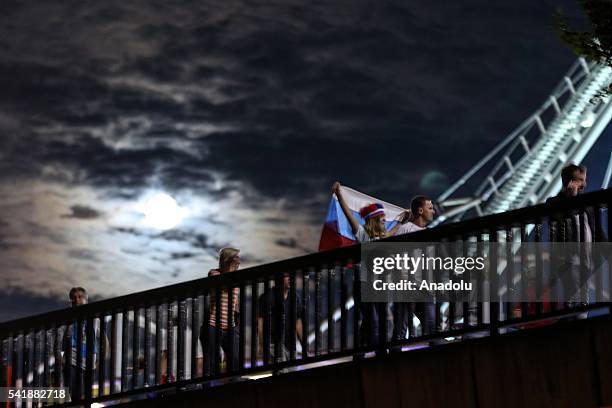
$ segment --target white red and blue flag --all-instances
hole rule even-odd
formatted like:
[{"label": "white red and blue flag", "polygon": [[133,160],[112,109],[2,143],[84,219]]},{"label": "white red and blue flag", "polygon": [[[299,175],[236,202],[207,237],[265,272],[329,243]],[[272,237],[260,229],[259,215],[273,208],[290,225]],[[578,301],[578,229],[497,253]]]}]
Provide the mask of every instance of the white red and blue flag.
[{"label": "white red and blue flag", "polygon": [[[350,224],[343,212],[335,194],[331,198],[319,245],[319,251],[345,246],[356,244],[356,238],[352,232]],[[366,222],[360,215],[359,210],[367,205],[374,203],[379,203],[383,205],[385,213],[387,230],[391,229],[397,224],[400,217],[405,211],[405,209],[396,205],[385,202],[345,186],[340,186],[342,195],[356,220],[362,225]]]}]

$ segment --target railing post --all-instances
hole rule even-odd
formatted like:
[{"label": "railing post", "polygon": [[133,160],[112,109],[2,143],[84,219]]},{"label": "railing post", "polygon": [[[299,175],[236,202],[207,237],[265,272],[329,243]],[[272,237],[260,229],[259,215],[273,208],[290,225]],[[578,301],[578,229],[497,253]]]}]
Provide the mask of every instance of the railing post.
[{"label": "railing post", "polygon": [[24,333],[25,347],[26,352],[24,357],[25,369],[24,373],[25,379],[24,383],[28,387],[33,387],[34,371],[34,330],[30,330]]},{"label": "railing post", "polygon": [[[451,295],[448,299],[449,304],[448,309],[448,328],[451,332],[456,327],[455,323],[456,309],[457,305],[455,301],[455,297]],[[451,239],[441,241],[445,244],[448,244],[449,248],[450,256],[452,257],[456,257],[457,246],[457,242],[450,238]],[[449,280],[452,276],[452,271],[449,271],[448,274]]]},{"label": "railing post", "polygon": [[354,260],[349,259],[349,264],[352,265],[353,271],[353,296],[354,300],[353,315],[353,348],[356,349],[361,347],[363,343],[362,340],[363,335],[361,332],[360,324],[361,304],[361,277],[360,264],[355,262]]},{"label": "railing post", "polygon": [[[465,329],[469,328],[470,324],[470,313],[471,303],[469,297],[468,299],[464,299],[462,307],[463,309],[463,328]],[[468,250],[470,246],[469,235],[462,235],[462,255],[466,260],[469,255]],[[464,274],[464,278],[467,282],[471,282],[471,274],[470,269],[466,268],[466,270]],[[426,318],[426,323],[429,319]],[[429,335],[429,329],[427,333]]]},{"label": "railing post", "polygon": [[505,230],[506,260],[507,263],[506,268],[506,290],[504,308],[505,320],[508,320],[512,318],[513,309],[514,305],[512,297],[513,286],[514,268],[514,263],[512,247],[513,243],[513,235],[512,226],[508,225]]},{"label": "railing post", "polygon": [[234,363],[236,356],[234,352],[235,348],[235,332],[236,332],[234,316],[234,301],[235,295],[233,286],[228,286],[227,289],[227,327],[226,336],[230,336],[227,342],[228,346],[225,353],[226,361],[226,374],[235,370]]},{"label": "railing post", "polygon": [[[86,337],[86,362],[84,384],[84,397],[86,406],[90,406],[92,401],[92,392],[95,364],[94,359],[95,355],[94,351],[95,343],[95,335],[94,318],[89,316],[86,321],[85,331]],[[78,347],[78,352],[80,356],[82,353],[81,349],[83,343],[79,342]],[[80,322],[83,319],[79,319]]]},{"label": "railing post", "polygon": [[498,329],[499,325],[499,305],[500,307],[498,292],[498,258],[497,254],[498,250],[497,243],[498,243],[497,230],[494,226],[488,229],[489,237],[489,261],[491,266],[490,277],[490,288],[489,292],[490,298],[490,310],[489,314],[490,324],[490,336],[497,336],[499,333]]},{"label": "railing post", "polygon": [[245,365],[245,350],[246,328],[246,315],[247,311],[246,307],[247,303],[246,286],[246,282],[242,281],[240,285],[239,297],[240,317],[239,324],[240,324],[238,340],[239,342],[239,355],[238,359],[239,365],[238,369],[243,370]]},{"label": "railing post", "polygon": [[600,251],[594,247],[599,246],[601,241],[598,239],[601,235],[602,225],[601,209],[600,205],[593,206],[594,216],[594,230],[592,233],[593,241],[596,242],[590,252],[598,258],[596,260],[594,256],[593,262],[594,270],[596,274],[595,285],[596,285],[595,292],[595,302],[601,302],[604,300],[604,296],[603,285],[604,287],[603,272],[601,269],[601,264],[602,260],[600,256]]},{"label": "railing post", "polygon": [[336,264],[340,269],[341,300],[340,302],[341,320],[341,336],[340,347],[341,351],[345,351],[347,348],[347,331],[348,327],[347,320],[347,313],[346,306],[348,295],[347,294],[346,269],[344,265],[340,264]]},{"label": "railing post", "polygon": [[521,223],[520,229],[520,233],[521,241],[520,245],[521,273],[520,271],[521,279],[521,297],[523,298],[521,304],[521,318],[525,318],[528,314],[529,310],[529,302],[524,301],[528,294],[528,289],[527,262],[527,253],[528,237],[525,224]]},{"label": "railing post", "polygon": [[[13,333],[9,333],[7,338],[6,355],[6,363],[4,380],[3,385],[6,387],[10,387],[14,385],[13,363],[14,355],[14,338]],[[59,364],[60,360],[57,360]]]},{"label": "railing post", "polygon": [[121,356],[121,390],[122,392],[126,391],[130,389],[129,383],[128,372],[129,363],[128,359],[129,347],[129,311],[126,307],[122,311],[122,320],[121,343],[122,347]]},{"label": "railing post", "polygon": [[[536,286],[537,312],[538,314],[542,313],[543,309],[543,298],[542,300],[543,292],[543,264],[541,247],[542,239],[542,220],[538,219],[535,224],[534,231],[534,239],[536,243],[536,247],[538,247],[535,252],[536,270]],[[550,219],[549,220],[549,227],[550,225]]]},{"label": "railing post", "polygon": [[263,318],[263,334],[262,332],[263,340],[263,362],[264,366],[270,364],[271,333],[271,297],[269,277],[265,277],[264,282],[263,312],[261,317]]},{"label": "railing post", "polygon": [[315,317],[314,321],[315,325],[314,329],[315,331],[315,356],[319,356],[321,351],[321,335],[320,331],[321,317],[321,290],[320,286],[321,276],[321,270],[317,267],[315,271],[315,307],[314,311],[315,313]]},{"label": "railing post", "polygon": [[214,340],[212,348],[213,360],[212,369],[211,371],[212,375],[216,375],[220,373],[221,359],[221,350],[222,330],[221,323],[222,317],[221,313],[222,303],[222,289],[220,285],[215,288],[215,294],[214,298],[215,302],[215,319]]},{"label": "railing post", "polygon": [[252,304],[251,311],[251,348],[250,352],[251,362],[251,368],[257,367],[257,359],[259,343],[258,342],[258,308],[259,310],[258,301],[258,281],[254,279],[251,283],[251,306]]},{"label": "railing post", "polygon": [[52,371],[49,375],[51,376],[49,384],[56,387],[60,387],[62,375],[61,370],[61,342],[59,326],[56,324],[52,324],[50,334],[51,342],[50,346],[51,348],[50,352],[54,362]]},{"label": "railing post", "polygon": [[[51,368],[50,361],[53,354],[53,350],[54,344],[52,340],[53,332],[53,326],[45,326],[44,331],[44,338],[45,346],[43,354],[44,360],[44,373],[43,386],[53,386],[53,379],[51,373]],[[49,329],[46,328],[49,327]]]},{"label": "railing post", "polygon": [[327,270],[328,274],[328,281],[327,290],[328,294],[327,309],[328,332],[327,347],[327,352],[331,354],[334,350],[335,340],[335,332],[334,327],[335,325],[333,316],[335,309],[335,265],[331,264]]},{"label": "railing post", "polygon": [[[606,234],[608,242],[612,242],[612,238],[611,236],[612,230],[612,200],[608,197],[605,203],[607,210],[607,229]],[[612,313],[612,268],[609,264],[608,269],[609,273],[608,274],[608,298],[610,307],[609,312]],[[609,256],[607,260],[610,260]]]},{"label": "railing post", "polygon": [[132,388],[135,389],[139,388],[139,383],[138,379],[140,370],[139,371],[140,361],[140,344],[141,340],[140,331],[140,315],[141,307],[134,307],[133,314],[132,356]]},{"label": "railing post", "polygon": [[173,368],[176,357],[175,349],[174,330],[176,319],[175,321],[174,306],[174,299],[169,297],[167,304],[167,333],[166,338],[167,350],[166,379],[166,383],[171,383],[175,381],[175,379],[173,376]]},{"label": "railing post", "polygon": [[100,341],[98,360],[98,397],[105,395],[106,364],[107,356],[109,352],[108,348],[107,339],[108,339],[106,323],[106,315],[102,313],[99,317],[99,343]]},{"label": "railing post", "polygon": [[285,310],[284,293],[284,275],[279,274],[275,276],[275,308],[276,316],[273,316],[273,321],[275,330],[273,330],[274,336],[273,340],[274,342],[274,364],[280,363],[283,359],[285,340],[286,333],[285,332],[286,319],[287,311]]},{"label": "railing post", "polygon": [[[190,360],[191,368],[191,374],[190,378],[193,379],[200,377],[199,369],[201,368],[201,362],[203,362],[203,358],[198,357],[198,352],[200,332],[200,328],[202,324],[200,321],[199,300],[199,296],[195,293],[191,299],[191,362]],[[203,355],[203,348],[202,353]]]},{"label": "railing post", "polygon": [[152,315],[151,305],[147,305],[145,309],[145,316],[144,339],[144,377],[143,386],[147,387],[151,386],[151,359],[152,337],[151,329]]},{"label": "railing post", "polygon": [[309,352],[309,341],[308,341],[310,330],[310,272],[308,268],[304,268],[302,271],[303,285],[303,316],[304,314],[303,323],[303,328],[302,351],[302,359],[307,359]]},{"label": "railing post", "polygon": [[186,340],[187,316],[187,307],[185,299],[181,300],[179,298],[178,303],[178,313],[177,354],[177,381],[181,381],[185,380],[186,350],[185,344]]},{"label": "railing post", "polygon": [[[289,350],[289,359],[293,362],[296,358],[296,327],[298,318],[297,310],[298,306],[296,302],[297,302],[297,290],[296,275],[295,271],[291,271],[289,278],[289,314],[289,333],[287,333],[288,338]],[[302,336],[304,335],[302,331]]]},{"label": "railing post", "polygon": [[41,373],[39,369],[41,365],[44,367],[43,355],[44,351],[44,342],[41,337],[41,332],[45,329],[40,327],[34,330],[34,358],[33,383],[34,387],[42,387],[42,380],[44,377],[44,371]]},{"label": "railing post", "polygon": [[163,334],[163,303],[161,303],[156,306],[155,311],[156,330],[155,341],[156,352],[154,357],[155,361],[155,379],[154,384],[158,385],[162,383],[162,378],[164,374],[162,372],[162,362],[165,357],[167,360],[167,354],[164,358],[163,353],[163,344],[162,340]]},{"label": "railing post", "polygon": [[[483,301],[478,301],[476,305],[477,322],[478,326],[483,325],[484,319]],[[483,237],[481,232],[478,232],[476,237],[477,241],[477,252],[478,256],[483,256]],[[477,278],[477,292],[478,290],[482,296],[483,294],[484,288],[483,286],[484,282],[483,278],[482,273],[478,273]]]}]

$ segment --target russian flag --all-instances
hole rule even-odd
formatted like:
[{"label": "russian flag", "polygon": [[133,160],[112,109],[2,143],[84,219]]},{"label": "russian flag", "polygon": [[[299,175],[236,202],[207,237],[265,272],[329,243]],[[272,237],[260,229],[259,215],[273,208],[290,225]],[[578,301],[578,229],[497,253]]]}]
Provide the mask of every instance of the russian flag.
[{"label": "russian flag", "polygon": [[[335,194],[331,198],[322,232],[319,245],[319,251],[345,246],[356,244],[356,239],[351,229],[350,223],[344,214]],[[363,225],[366,221],[359,215],[359,210],[369,204],[375,203],[379,203],[383,205],[387,222],[386,223],[387,230],[393,228],[398,222],[400,215],[407,211],[403,208],[383,201],[342,185],[341,187],[342,195],[356,220]]]}]

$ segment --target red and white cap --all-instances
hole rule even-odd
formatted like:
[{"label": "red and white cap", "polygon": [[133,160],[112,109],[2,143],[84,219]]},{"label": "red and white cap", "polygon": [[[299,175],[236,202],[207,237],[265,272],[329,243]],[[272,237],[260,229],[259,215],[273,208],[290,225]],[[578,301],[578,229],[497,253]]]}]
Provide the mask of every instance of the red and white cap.
[{"label": "red and white cap", "polygon": [[371,218],[380,216],[384,216],[385,214],[383,205],[379,203],[372,203],[360,209],[359,213],[360,213],[361,217],[365,219],[366,221]]}]

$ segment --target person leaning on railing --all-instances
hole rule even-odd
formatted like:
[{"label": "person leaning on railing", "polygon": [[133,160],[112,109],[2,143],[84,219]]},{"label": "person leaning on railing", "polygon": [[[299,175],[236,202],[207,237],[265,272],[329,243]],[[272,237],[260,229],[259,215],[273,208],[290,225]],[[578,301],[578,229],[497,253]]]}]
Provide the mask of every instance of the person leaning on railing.
[{"label": "person leaning on railing", "polygon": [[[214,367],[213,362],[217,351],[220,346],[227,359],[231,353],[232,361],[227,361],[229,370],[238,366],[238,343],[236,339],[238,336],[236,324],[239,311],[239,288],[233,288],[233,300],[232,305],[233,315],[229,317],[229,291],[222,288],[219,302],[220,306],[220,318],[217,322],[217,307],[216,290],[213,290],[210,296],[210,319],[200,328],[200,339],[202,343],[202,347],[205,352],[205,364],[207,373],[211,373]],[[236,271],[240,265],[240,257],[238,249],[228,247],[221,250],[219,254],[219,268],[210,270],[208,276],[215,276]],[[220,344],[215,346],[216,334],[217,326],[221,331],[221,335]]]},{"label": "person leaning on railing", "polygon": [[[565,242],[578,242],[586,244],[597,242],[607,241],[607,237],[601,225],[596,225],[595,211],[599,209],[585,208],[584,211],[580,211],[573,214],[556,214],[556,223],[551,223],[551,236],[554,241]],[[589,246],[586,246],[585,257],[582,263],[576,249],[568,248],[571,252],[564,254],[557,276],[563,283],[564,295],[566,306],[574,306],[588,301],[589,294],[587,292],[587,299],[580,297],[580,288],[586,284],[588,289],[588,282],[581,282],[580,270],[583,265],[588,271],[587,275],[593,272],[593,266]],[[547,205],[554,204],[582,194],[586,188],[587,182],[587,168],[582,165],[569,164],[561,170],[562,188],[557,195],[546,200]]]},{"label": "person leaning on railing", "polygon": [[[64,382],[64,386],[68,387],[73,398],[79,398],[73,394],[77,385],[82,394],[84,391],[84,383],[87,354],[87,342],[86,338],[87,322],[83,322],[82,327],[82,332],[78,336],[78,323],[76,319],[71,325],[67,326],[62,339],[62,371]],[[74,308],[88,304],[88,294],[85,288],[81,287],[73,287],[69,293],[70,304]],[[105,335],[101,340],[99,329],[95,329],[95,338],[100,340],[101,347],[106,351],[109,347],[109,342]],[[98,369],[99,363],[99,353],[98,342],[94,341],[93,347],[94,363],[94,368]],[[78,353],[81,353],[81,364],[78,364]]]}]

